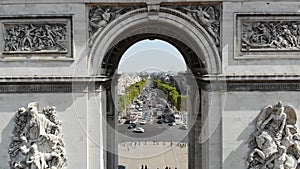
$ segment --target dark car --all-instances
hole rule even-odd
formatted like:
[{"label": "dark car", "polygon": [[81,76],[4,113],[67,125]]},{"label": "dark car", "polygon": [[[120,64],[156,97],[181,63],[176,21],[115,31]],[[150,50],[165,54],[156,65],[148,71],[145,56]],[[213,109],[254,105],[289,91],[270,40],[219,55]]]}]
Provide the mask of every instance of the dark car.
[{"label": "dark car", "polygon": [[135,123],[131,123],[128,127],[128,129],[131,129],[136,127],[137,125]]},{"label": "dark car", "polygon": [[164,121],[164,119],[162,118],[157,121],[158,124],[162,124]]}]

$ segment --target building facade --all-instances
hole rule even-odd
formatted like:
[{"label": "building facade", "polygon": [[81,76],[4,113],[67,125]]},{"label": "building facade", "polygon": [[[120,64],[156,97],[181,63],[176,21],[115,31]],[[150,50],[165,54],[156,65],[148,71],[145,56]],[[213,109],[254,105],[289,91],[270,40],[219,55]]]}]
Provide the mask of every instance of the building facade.
[{"label": "building facade", "polygon": [[0,8],[0,70],[0,158],[0,168],[8,169],[10,159],[8,151],[14,126],[14,116],[19,107],[26,106],[29,102],[38,101],[41,107],[55,104],[58,117],[62,122],[63,139],[68,168],[83,169],[117,168],[117,152],[114,132],[117,116],[114,101],[117,90],[115,72],[123,53],[133,44],[143,39],[159,39],[171,43],[182,53],[190,72],[186,74],[187,81],[191,83],[188,87],[190,111],[197,120],[190,132],[189,169],[246,168],[250,150],[247,143],[251,135],[255,130],[256,118],[264,106],[276,104],[279,100],[285,105],[291,105],[297,114],[300,107],[299,95],[300,83],[300,61],[299,57],[300,45],[299,2],[292,0],[287,1],[235,0],[215,0],[211,1],[193,0],[126,0],[48,0],[38,1],[2,0]]}]

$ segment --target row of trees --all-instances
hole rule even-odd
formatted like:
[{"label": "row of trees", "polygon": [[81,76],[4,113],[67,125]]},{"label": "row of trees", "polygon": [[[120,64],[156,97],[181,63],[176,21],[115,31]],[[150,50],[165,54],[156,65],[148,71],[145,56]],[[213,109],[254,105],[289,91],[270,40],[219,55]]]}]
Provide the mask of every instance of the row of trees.
[{"label": "row of trees", "polygon": [[126,88],[126,91],[124,95],[122,95],[118,96],[118,108],[119,112],[121,112],[125,110],[126,108],[140,92],[144,87],[146,83],[147,80],[144,79],[140,81],[133,84]]},{"label": "row of trees", "polygon": [[186,111],[187,109],[187,96],[178,95],[180,94],[179,93],[175,87],[168,83],[164,83],[160,80],[159,79],[155,79],[153,80],[155,87],[156,87],[161,90],[166,94],[168,100],[172,105],[176,107],[177,110],[182,110]]}]

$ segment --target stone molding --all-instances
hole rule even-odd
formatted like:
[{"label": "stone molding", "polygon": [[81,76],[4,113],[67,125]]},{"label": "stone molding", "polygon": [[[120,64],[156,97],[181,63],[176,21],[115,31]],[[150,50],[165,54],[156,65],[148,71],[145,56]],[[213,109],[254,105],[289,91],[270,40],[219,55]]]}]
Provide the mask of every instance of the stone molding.
[{"label": "stone molding", "polygon": [[[69,93],[73,92],[77,93],[98,92],[102,92],[111,87],[111,78],[105,76],[101,77],[0,77],[0,93]],[[300,91],[300,76],[296,75],[266,76],[261,75],[253,76],[208,76],[196,77],[198,84],[202,90],[211,91]]]},{"label": "stone molding", "polygon": [[110,77],[104,76],[0,76],[0,83],[27,83],[25,82],[31,83],[29,82],[38,83],[59,83],[61,82],[68,83],[92,82],[105,82],[111,79]]},{"label": "stone molding", "polygon": [[299,58],[298,53],[300,50],[300,22],[299,24],[300,14],[284,13],[274,13],[270,14],[262,13],[257,13],[253,14],[247,13],[235,13],[235,35],[234,46],[235,50],[234,59],[244,59],[267,58]]},{"label": "stone molding", "polygon": [[72,59],[73,55],[72,42],[72,15],[29,15],[21,16],[15,15],[17,16],[0,16],[0,24],[2,25],[3,43],[3,47],[1,57],[6,59],[1,59],[3,62],[7,59],[14,60],[20,60],[26,58],[26,60],[37,59],[44,60],[42,59],[63,60],[63,58],[68,59],[66,60]]},{"label": "stone molding", "polygon": [[300,76],[298,75],[253,75],[251,76],[209,76],[197,77],[198,86],[199,85],[201,89],[208,91],[244,91],[300,91]]},{"label": "stone molding", "polygon": [[102,77],[0,77],[0,93],[73,93],[101,92],[106,89],[108,85],[107,82],[110,81],[110,78]]}]

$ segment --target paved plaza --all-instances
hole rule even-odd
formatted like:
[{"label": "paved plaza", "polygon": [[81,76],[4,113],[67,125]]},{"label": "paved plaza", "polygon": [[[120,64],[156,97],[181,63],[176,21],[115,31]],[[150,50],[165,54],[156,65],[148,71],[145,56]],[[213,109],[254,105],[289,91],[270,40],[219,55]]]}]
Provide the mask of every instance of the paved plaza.
[{"label": "paved plaza", "polygon": [[188,146],[186,143],[170,142],[125,142],[119,144],[119,166],[124,166],[128,169],[141,169],[141,165],[147,165],[148,169],[165,169],[166,166],[171,167],[171,169],[175,169],[175,167],[178,169],[188,169],[188,162],[187,164],[188,157]]}]

